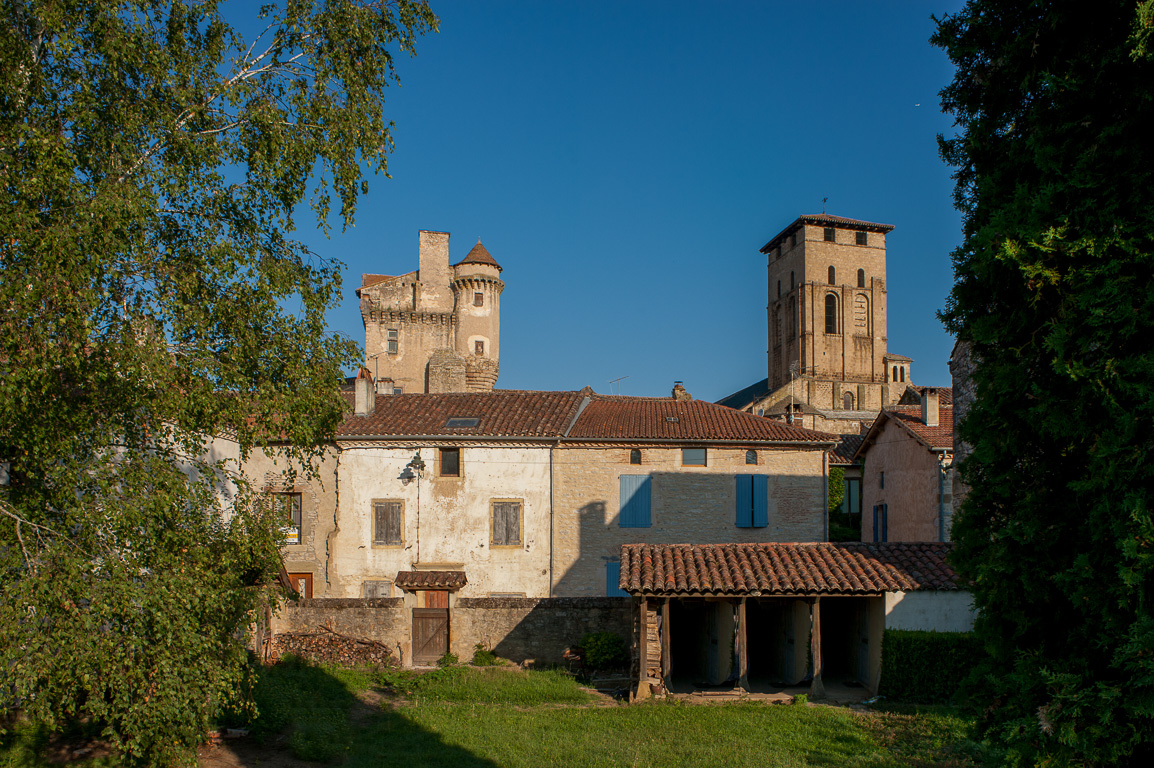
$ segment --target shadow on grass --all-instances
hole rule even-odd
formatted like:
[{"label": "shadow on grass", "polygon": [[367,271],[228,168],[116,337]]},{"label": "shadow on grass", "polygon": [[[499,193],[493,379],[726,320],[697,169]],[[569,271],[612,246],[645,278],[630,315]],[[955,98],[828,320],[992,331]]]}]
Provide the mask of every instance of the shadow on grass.
[{"label": "shadow on grass", "polygon": [[[379,705],[381,689],[375,687],[377,675],[369,670],[319,666],[290,657],[277,665],[254,670],[252,695],[259,713],[254,717],[237,714],[228,717],[229,724],[249,728],[252,743],[232,750],[233,758],[220,765],[251,766],[289,765],[298,761],[380,766],[456,766],[480,768],[496,765],[458,746],[447,744],[441,736],[415,723],[387,703]],[[287,749],[292,758],[282,753]]]}]

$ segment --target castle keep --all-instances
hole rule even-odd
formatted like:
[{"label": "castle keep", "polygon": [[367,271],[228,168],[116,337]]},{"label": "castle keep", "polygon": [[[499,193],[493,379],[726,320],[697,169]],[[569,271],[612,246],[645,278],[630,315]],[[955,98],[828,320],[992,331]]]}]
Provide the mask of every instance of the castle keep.
[{"label": "castle keep", "polygon": [[479,241],[462,261],[450,266],[448,232],[419,231],[419,270],[398,276],[363,274],[361,287],[357,290],[365,332],[365,366],[376,382],[376,391],[381,394],[491,391],[499,372],[500,297],[505,284],[500,279],[501,267]]}]

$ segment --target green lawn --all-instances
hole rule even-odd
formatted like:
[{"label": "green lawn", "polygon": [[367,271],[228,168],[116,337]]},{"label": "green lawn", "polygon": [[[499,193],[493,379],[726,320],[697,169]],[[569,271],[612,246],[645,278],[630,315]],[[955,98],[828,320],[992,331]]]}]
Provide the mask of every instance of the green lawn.
[{"label": "green lawn", "polygon": [[[977,768],[982,750],[966,738],[970,721],[951,708],[896,708],[864,712],[829,706],[756,703],[692,704],[674,701],[621,704],[582,689],[572,677],[560,672],[527,672],[514,669],[453,667],[422,674],[400,670],[349,670],[289,661],[260,671],[252,690],[261,715],[233,715],[226,724],[248,727],[270,756],[288,750],[298,758],[357,768],[510,768],[521,766],[678,766],[712,768],[719,766],[805,766]],[[34,744],[11,733],[0,741],[0,768],[22,766],[41,768],[46,762],[33,754]]]}]

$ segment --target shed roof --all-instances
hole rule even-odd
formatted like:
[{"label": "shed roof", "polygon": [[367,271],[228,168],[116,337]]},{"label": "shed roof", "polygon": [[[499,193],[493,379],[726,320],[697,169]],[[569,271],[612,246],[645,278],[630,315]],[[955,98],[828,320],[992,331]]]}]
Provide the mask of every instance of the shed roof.
[{"label": "shed roof", "polygon": [[432,589],[454,591],[463,587],[467,584],[466,574],[462,571],[431,571],[402,571],[398,573],[394,583],[396,587],[407,591]]},{"label": "shed roof", "polygon": [[959,589],[958,577],[946,559],[952,545],[944,543],[819,543],[683,544],[668,545],[632,544],[622,545],[619,588],[636,595],[688,596],[859,595],[898,591]]}]

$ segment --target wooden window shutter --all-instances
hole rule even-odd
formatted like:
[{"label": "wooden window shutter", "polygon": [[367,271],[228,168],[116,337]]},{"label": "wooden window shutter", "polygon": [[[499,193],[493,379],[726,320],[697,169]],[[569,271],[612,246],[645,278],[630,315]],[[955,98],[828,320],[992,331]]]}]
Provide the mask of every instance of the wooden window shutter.
[{"label": "wooden window shutter", "polygon": [[768,475],[751,475],[752,485],[752,527],[766,527],[768,523],[767,501],[768,497]]},{"label": "wooden window shutter", "polygon": [[606,562],[606,596],[630,596],[627,592],[621,589],[619,585],[620,569],[620,562]]},{"label": "wooden window shutter", "polygon": [[620,502],[621,506],[619,520],[620,527],[651,527],[651,513],[650,509],[651,495],[651,483],[649,475],[621,475],[620,480]]},{"label": "wooden window shutter", "polygon": [[376,502],[374,506],[374,533],[373,544],[398,545],[403,544],[401,531],[402,507],[400,502]]},{"label": "wooden window shutter", "polygon": [[748,528],[753,526],[752,509],[752,475],[736,475],[736,526],[740,528]]},{"label": "wooden window shutter", "polygon": [[520,526],[520,516],[521,504],[517,502],[494,502],[493,507],[493,538],[492,543],[498,545],[517,545],[521,543]]}]

